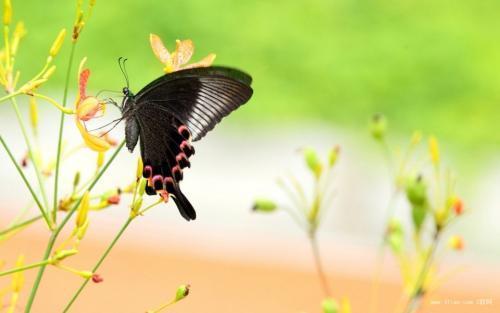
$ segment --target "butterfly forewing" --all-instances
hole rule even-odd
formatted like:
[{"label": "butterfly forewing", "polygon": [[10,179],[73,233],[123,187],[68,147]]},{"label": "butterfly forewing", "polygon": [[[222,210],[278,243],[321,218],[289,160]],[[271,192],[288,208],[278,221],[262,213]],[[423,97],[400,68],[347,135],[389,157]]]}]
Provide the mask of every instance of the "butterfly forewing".
[{"label": "butterfly forewing", "polygon": [[193,141],[199,140],[223,118],[249,100],[252,94],[252,90],[250,86],[251,80],[250,76],[238,70],[222,67],[209,67],[184,70],[165,75],[154,81],[145,87],[136,95],[135,100],[138,108],[145,106],[152,106],[169,113],[190,129]]}]

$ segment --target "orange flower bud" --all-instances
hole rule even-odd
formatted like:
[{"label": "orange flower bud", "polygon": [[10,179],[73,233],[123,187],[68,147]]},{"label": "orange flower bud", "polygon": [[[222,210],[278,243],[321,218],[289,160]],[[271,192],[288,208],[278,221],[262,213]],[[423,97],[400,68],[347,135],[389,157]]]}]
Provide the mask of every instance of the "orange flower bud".
[{"label": "orange flower bud", "polygon": [[450,237],[448,241],[448,246],[452,249],[458,251],[460,251],[464,249],[464,242],[462,237],[457,235],[454,235]]},{"label": "orange flower bud", "polygon": [[464,208],[462,200],[460,198],[456,198],[454,202],[452,207],[454,212],[457,216],[462,214],[464,210]]}]

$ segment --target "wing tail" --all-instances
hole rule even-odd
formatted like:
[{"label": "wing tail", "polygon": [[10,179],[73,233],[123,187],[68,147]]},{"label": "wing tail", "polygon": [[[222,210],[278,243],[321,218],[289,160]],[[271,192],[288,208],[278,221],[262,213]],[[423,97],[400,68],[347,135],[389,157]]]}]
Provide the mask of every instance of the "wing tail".
[{"label": "wing tail", "polygon": [[191,204],[187,198],[181,191],[179,188],[176,188],[172,196],[181,216],[185,218],[188,221],[197,219],[196,218],[196,212]]}]

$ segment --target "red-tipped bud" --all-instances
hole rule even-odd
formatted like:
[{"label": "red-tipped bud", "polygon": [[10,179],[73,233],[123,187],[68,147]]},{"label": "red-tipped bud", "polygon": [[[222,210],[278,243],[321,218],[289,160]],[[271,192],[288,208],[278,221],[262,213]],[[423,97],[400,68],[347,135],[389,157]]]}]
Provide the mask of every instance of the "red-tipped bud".
[{"label": "red-tipped bud", "polygon": [[107,198],[107,203],[112,205],[116,205],[119,204],[120,200],[120,195],[118,194],[114,194],[116,195],[113,195]]},{"label": "red-tipped bud", "polygon": [[93,274],[92,277],[92,281],[95,283],[99,283],[103,282],[103,278],[98,274]]},{"label": "red-tipped bud", "polygon": [[456,198],[453,204],[453,210],[456,215],[460,215],[462,214],[464,210],[464,206],[462,200],[458,198]]}]

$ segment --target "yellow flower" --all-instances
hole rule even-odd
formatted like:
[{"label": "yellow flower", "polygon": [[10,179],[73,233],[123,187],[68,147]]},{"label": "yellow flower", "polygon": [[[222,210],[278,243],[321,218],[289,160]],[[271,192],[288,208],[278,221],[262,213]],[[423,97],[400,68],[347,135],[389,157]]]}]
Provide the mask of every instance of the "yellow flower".
[{"label": "yellow flower", "polygon": [[192,41],[188,39],[186,40],[176,40],[176,49],[171,53],[167,50],[159,36],[150,33],[150,43],[154,53],[161,63],[165,64],[164,71],[165,73],[169,73],[184,69],[203,67],[210,67],[215,59],[216,55],[212,53],[208,55],[200,61],[187,65],[193,54],[194,50],[194,45]]},{"label": "yellow flower", "polygon": [[79,78],[79,92],[75,104],[76,108],[75,123],[87,147],[97,152],[105,152],[111,147],[110,143],[104,138],[92,134],[88,132],[84,124],[87,121],[98,116],[98,113],[104,114],[105,110],[105,102],[101,101],[95,97],[89,96],[86,95],[86,88],[90,72],[87,68],[83,70],[85,59],[81,62],[78,76]]}]

